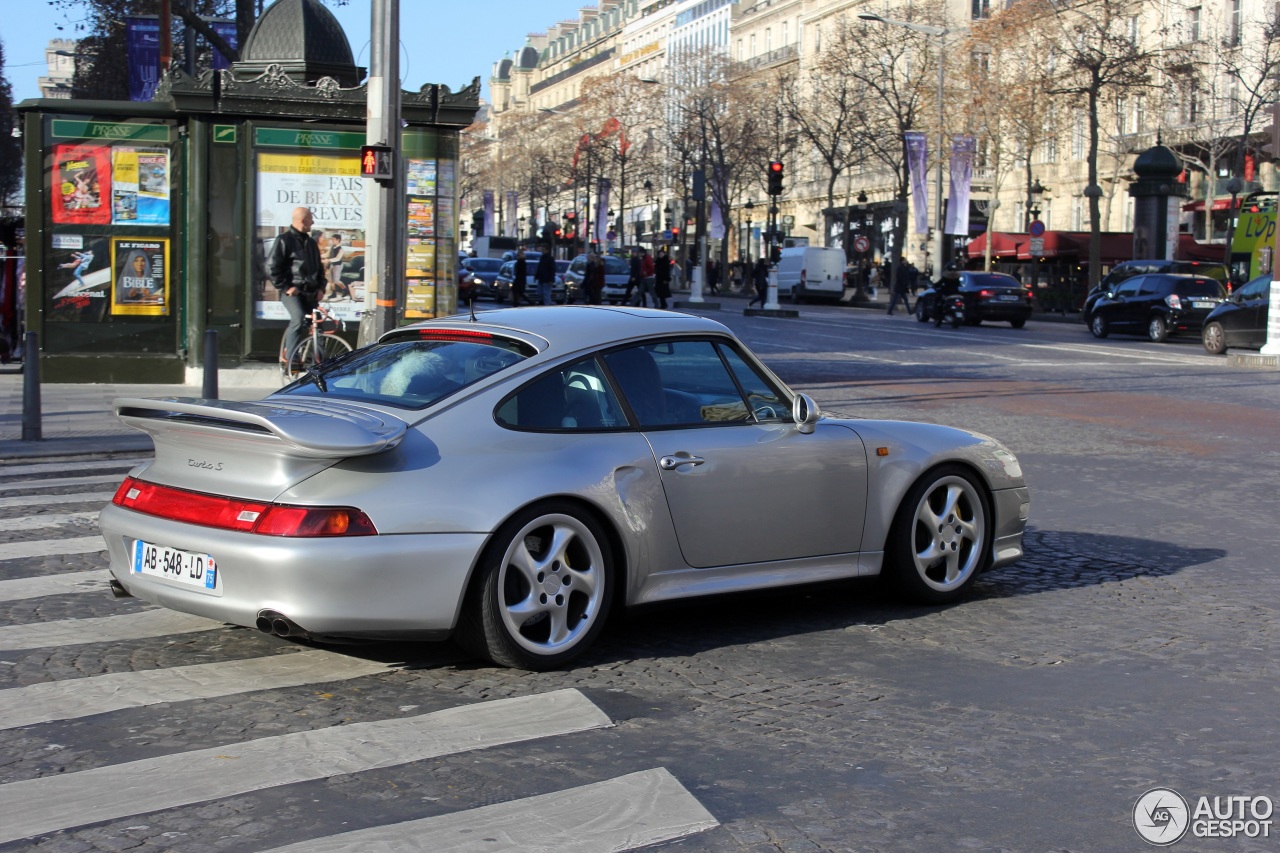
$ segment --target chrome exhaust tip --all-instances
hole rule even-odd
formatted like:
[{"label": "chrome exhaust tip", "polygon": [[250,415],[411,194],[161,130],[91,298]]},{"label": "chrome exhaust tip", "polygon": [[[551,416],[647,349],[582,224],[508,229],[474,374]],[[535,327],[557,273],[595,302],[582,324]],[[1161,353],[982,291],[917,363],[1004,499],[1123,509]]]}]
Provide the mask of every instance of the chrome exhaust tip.
[{"label": "chrome exhaust tip", "polygon": [[270,610],[263,610],[258,613],[254,624],[259,631],[284,638],[308,638],[310,634],[286,616],[276,611]]}]

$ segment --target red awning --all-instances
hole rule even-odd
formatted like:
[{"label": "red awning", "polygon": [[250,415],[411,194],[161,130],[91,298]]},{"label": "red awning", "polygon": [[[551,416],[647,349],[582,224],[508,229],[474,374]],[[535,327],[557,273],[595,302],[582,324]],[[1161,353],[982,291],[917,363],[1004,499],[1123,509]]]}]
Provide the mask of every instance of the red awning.
[{"label": "red awning", "polygon": [[[1182,205],[1181,210],[1185,212],[1203,212],[1205,209],[1205,200],[1197,200]],[[1227,198],[1214,198],[1211,209],[1213,211],[1225,211],[1231,209],[1231,199]],[[1235,203],[1235,207],[1239,208],[1243,200],[1243,197],[1237,197]]]},{"label": "red awning", "polygon": [[[1030,261],[1036,258],[1049,259],[1069,259],[1075,261],[1087,259],[1090,234],[1086,232],[1071,232],[1047,231],[1042,235],[1043,245],[1042,251],[1033,257],[1030,250],[1030,234],[994,232],[993,257],[1008,260]],[[1112,264],[1133,258],[1133,235],[1126,232],[1102,232],[1100,236],[1100,255],[1102,264]],[[970,259],[985,257],[986,233],[974,238],[967,246],[967,253]]]},{"label": "red awning", "polygon": [[1225,244],[1205,244],[1197,242],[1191,234],[1180,233],[1175,251],[1175,259],[1197,261],[1222,262],[1226,259]]}]

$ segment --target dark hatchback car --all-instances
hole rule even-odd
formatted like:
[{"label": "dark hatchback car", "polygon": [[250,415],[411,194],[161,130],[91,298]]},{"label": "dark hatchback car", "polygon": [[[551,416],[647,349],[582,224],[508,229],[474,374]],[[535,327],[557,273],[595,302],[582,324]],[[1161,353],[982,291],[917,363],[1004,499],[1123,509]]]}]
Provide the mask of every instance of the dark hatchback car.
[{"label": "dark hatchback car", "polygon": [[[1029,292],[1025,286],[1015,278],[1007,274],[981,271],[961,271],[959,292],[965,299],[966,323],[976,326],[985,320],[1010,322],[1014,328],[1022,328],[1032,313],[1032,306]],[[935,287],[920,293],[915,310],[917,319],[922,323],[932,318],[933,306],[938,294]]]},{"label": "dark hatchback car", "polygon": [[1120,283],[1115,290],[1106,293],[1094,304],[1089,328],[1095,337],[1106,338],[1111,332],[1140,335],[1145,333],[1153,342],[1162,342],[1172,335],[1183,333],[1199,334],[1208,316],[1226,297],[1224,286],[1216,279],[1198,276],[1167,274],[1149,274],[1132,277]]},{"label": "dark hatchback car", "polygon": [[460,298],[467,299],[478,297],[484,297],[501,301],[505,298],[500,292],[496,284],[496,279],[503,263],[499,258],[466,258],[461,261],[458,276]]},{"label": "dark hatchback car", "polygon": [[1212,310],[1205,320],[1202,335],[1202,341],[1206,351],[1212,354],[1222,354],[1230,347],[1259,349],[1266,343],[1272,273],[1265,273],[1238,288],[1222,303]]},{"label": "dark hatchback car", "polygon": [[1123,281],[1138,275],[1161,273],[1204,276],[1220,281],[1229,288],[1229,271],[1226,265],[1221,263],[1184,260],[1156,259],[1125,261],[1117,264],[1087,293],[1082,307],[1081,318],[1086,325],[1090,324],[1093,307],[1102,296],[1109,292],[1113,292]]}]

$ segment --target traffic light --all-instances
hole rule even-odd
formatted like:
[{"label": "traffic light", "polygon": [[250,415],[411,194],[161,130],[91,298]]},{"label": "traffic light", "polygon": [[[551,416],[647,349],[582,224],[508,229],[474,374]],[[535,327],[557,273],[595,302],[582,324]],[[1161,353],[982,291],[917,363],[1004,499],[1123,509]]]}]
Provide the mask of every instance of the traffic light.
[{"label": "traffic light", "polygon": [[783,187],[784,167],[782,162],[778,161],[771,161],[768,165],[767,175],[768,179],[768,194],[772,196],[782,195]]},{"label": "traffic light", "polygon": [[391,147],[384,145],[364,145],[361,149],[361,177],[370,178],[382,183],[388,183],[394,180],[394,157]]},{"label": "traffic light", "polygon": [[474,237],[484,236],[484,220],[485,218],[483,209],[478,209],[473,212],[472,223],[473,228],[472,233]]},{"label": "traffic light", "polygon": [[678,240],[680,233],[680,227],[674,227],[670,229],[671,231],[673,240]]},{"label": "traffic light", "polygon": [[775,265],[779,263],[781,258],[781,246],[775,243],[770,250],[770,262]]},{"label": "traffic light", "polygon": [[1264,141],[1260,148],[1263,155],[1273,161],[1280,160],[1280,103],[1267,105],[1264,111],[1269,114],[1272,123],[1264,129]]}]

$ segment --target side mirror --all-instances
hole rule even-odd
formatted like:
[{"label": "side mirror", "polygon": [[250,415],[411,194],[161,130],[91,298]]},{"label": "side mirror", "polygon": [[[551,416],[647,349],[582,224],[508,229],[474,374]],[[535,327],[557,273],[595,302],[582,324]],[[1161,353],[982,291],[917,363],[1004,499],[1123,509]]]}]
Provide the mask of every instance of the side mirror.
[{"label": "side mirror", "polygon": [[801,434],[810,434],[815,431],[817,422],[821,419],[820,409],[814,400],[806,394],[800,393],[794,397],[792,405],[792,416]]}]

